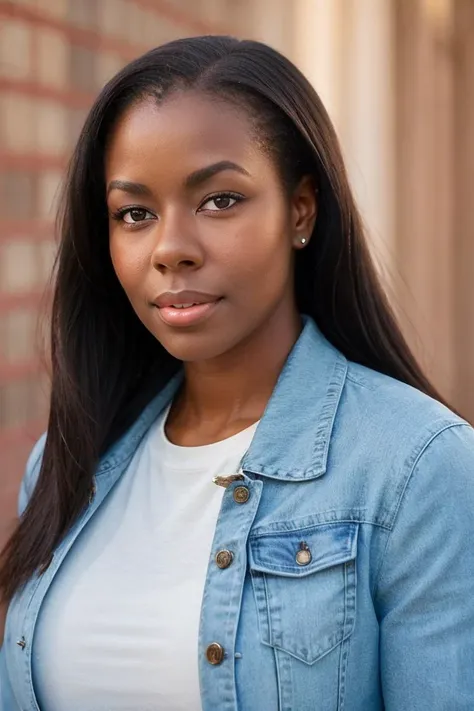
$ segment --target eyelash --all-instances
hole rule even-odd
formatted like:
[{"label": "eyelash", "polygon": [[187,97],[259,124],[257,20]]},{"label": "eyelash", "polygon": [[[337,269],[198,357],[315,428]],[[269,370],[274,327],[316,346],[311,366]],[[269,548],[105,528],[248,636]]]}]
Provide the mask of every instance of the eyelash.
[{"label": "eyelash", "polygon": [[[221,213],[230,210],[245,199],[242,195],[237,193],[228,191],[229,192],[223,192],[215,193],[206,197],[201,203],[198,209],[199,212],[204,204],[219,198],[229,198],[237,201],[229,207],[215,210],[210,210],[207,212]],[[111,218],[116,221],[124,223],[124,216],[134,210],[142,210],[151,214],[154,213],[143,206],[137,205],[130,206],[121,208],[111,213]],[[125,223],[129,229],[151,220],[142,220],[134,223]]]},{"label": "eyelash", "polygon": [[198,212],[202,206],[211,201],[220,198],[229,198],[235,200],[235,204],[221,210],[215,210],[209,211],[217,213],[224,212],[230,210],[245,199],[241,194],[229,191],[225,192],[218,192],[210,195],[205,198],[201,203],[198,209]]},{"label": "eyelash", "polygon": [[[139,205],[134,205],[130,206],[117,209],[116,211],[111,213],[111,218],[119,222],[124,222],[124,217],[126,215],[134,210],[141,210],[151,214],[153,214],[152,211]],[[124,223],[128,226],[138,225],[149,220],[143,220],[135,223]]]}]

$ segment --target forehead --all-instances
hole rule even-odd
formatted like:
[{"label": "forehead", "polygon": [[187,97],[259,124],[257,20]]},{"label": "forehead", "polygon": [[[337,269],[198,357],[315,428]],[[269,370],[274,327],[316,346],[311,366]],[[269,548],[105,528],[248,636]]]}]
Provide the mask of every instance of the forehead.
[{"label": "forehead", "polygon": [[174,94],[160,103],[150,97],[128,108],[119,119],[109,138],[106,154],[106,168],[107,178],[116,173],[139,169],[140,165],[155,173],[167,173],[170,179],[170,172],[190,172],[216,160],[227,159],[242,163],[267,161],[259,146],[251,120],[245,110],[232,103],[190,91]]}]

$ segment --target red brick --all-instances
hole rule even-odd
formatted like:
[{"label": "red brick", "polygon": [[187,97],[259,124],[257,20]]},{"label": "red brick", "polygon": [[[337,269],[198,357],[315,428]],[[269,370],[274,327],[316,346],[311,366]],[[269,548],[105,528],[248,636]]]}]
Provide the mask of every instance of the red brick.
[{"label": "red brick", "polygon": [[85,93],[94,91],[96,83],[95,76],[96,73],[95,68],[97,52],[96,51],[77,45],[71,46],[70,57],[70,69],[69,74],[72,87]]},{"label": "red brick", "polygon": [[29,418],[29,385],[28,381],[21,381],[11,380],[10,382],[0,383],[0,425],[6,428],[26,425]]},{"label": "red brick", "polygon": [[2,349],[5,362],[16,363],[23,361],[34,361],[36,357],[36,330],[38,318],[37,308],[31,307],[9,311],[3,317]]},{"label": "red brick", "polygon": [[36,112],[36,102],[28,96],[17,94],[11,92],[0,95],[0,142],[3,150],[9,150],[23,153],[35,150],[37,146],[37,136],[35,116]]},{"label": "red brick", "polygon": [[0,173],[0,201],[3,219],[28,219],[35,216],[36,204],[36,187],[37,177],[35,173],[24,170],[12,170],[12,171]]},{"label": "red brick", "polygon": [[95,30],[98,26],[98,11],[100,3],[96,0],[82,0],[79,2],[76,0],[69,0],[68,9],[68,21],[77,26]]},{"label": "red brick", "polygon": [[[68,10],[68,0],[35,0],[34,4],[36,9],[43,15],[61,19],[67,16]],[[80,0],[79,4],[84,0]]]},{"label": "red brick", "polygon": [[37,102],[36,113],[36,122],[37,126],[36,147],[38,152],[53,155],[63,155],[67,147],[68,142],[67,139],[68,133],[67,120],[68,116],[65,107],[56,102],[43,100]]},{"label": "red brick", "polygon": [[44,170],[39,173],[37,181],[37,215],[41,218],[46,218],[53,219],[56,213],[62,180],[63,178],[63,172],[58,170]]},{"label": "red brick", "polygon": [[68,87],[68,67],[70,48],[66,38],[62,33],[47,27],[36,29],[35,42],[36,40],[36,77],[38,81],[42,86],[63,89]]},{"label": "red brick", "polygon": [[18,20],[14,19],[4,18],[0,24],[0,75],[18,79],[23,79],[28,78],[32,75],[31,46],[32,33],[30,26]]},{"label": "red brick", "polygon": [[5,243],[0,247],[1,251],[0,272],[0,282],[3,293],[27,293],[39,286],[38,269],[39,264],[34,242],[23,240],[16,240],[14,241]]}]

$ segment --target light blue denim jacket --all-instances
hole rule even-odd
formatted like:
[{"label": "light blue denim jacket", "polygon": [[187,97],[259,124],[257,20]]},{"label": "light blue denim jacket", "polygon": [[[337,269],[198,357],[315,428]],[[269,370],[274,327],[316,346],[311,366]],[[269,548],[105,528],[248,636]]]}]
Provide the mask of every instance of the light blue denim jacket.
[{"label": "light blue denim jacket", "polygon": [[[461,711],[474,710],[474,434],[470,426],[439,404],[402,383],[350,362],[327,342],[310,319],[305,319],[305,328],[290,355],[242,465],[242,478],[226,488],[213,542],[202,606],[201,627],[197,646],[203,711]],[[0,668],[2,711],[39,711],[32,682],[32,648],[35,626],[45,595],[66,555],[74,555],[74,541],[125,470],[144,435],[177,390],[179,375],[153,400],[125,436],[102,459],[95,475],[96,494],[90,505],[57,549],[49,569],[33,578],[10,604]],[[24,510],[37,476],[44,439],[31,453],[20,495],[20,511]],[[215,641],[226,650],[222,664],[210,665],[205,650]],[[216,565],[215,554],[224,548],[234,552],[233,564],[223,570]],[[250,496],[234,496],[236,487],[247,487]]]}]

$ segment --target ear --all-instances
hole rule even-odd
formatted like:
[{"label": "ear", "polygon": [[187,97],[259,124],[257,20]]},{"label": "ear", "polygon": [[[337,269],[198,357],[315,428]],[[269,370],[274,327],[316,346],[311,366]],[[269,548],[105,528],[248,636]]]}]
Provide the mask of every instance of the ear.
[{"label": "ear", "polygon": [[315,224],[317,213],[317,190],[313,178],[309,175],[303,177],[294,191],[291,200],[291,221],[292,241],[295,249],[302,249],[309,243]]}]

